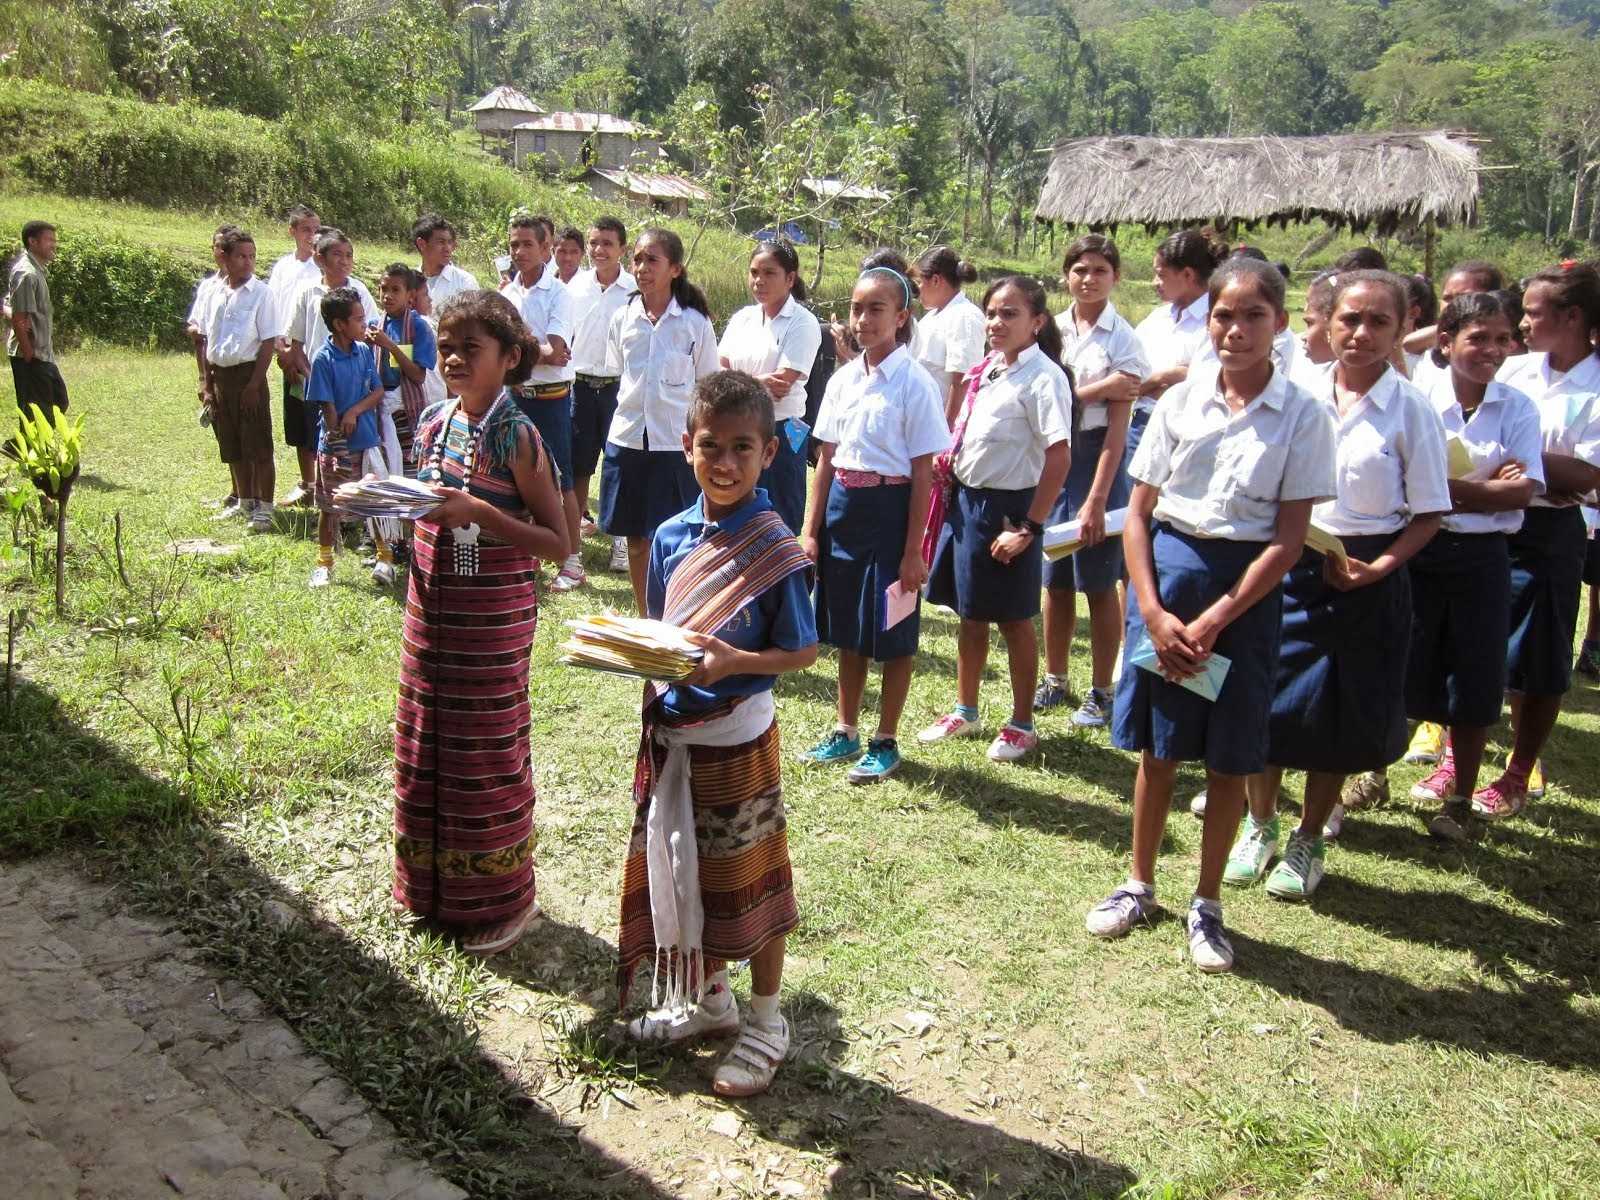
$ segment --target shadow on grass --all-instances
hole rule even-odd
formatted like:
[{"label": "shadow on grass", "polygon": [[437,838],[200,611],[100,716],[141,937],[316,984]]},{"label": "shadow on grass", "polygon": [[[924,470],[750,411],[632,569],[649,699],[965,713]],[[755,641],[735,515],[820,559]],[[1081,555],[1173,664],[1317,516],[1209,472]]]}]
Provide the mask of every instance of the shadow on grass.
[{"label": "shadow on grass", "polygon": [[296,908],[304,903],[213,830],[184,796],[75,723],[46,690],[19,679],[13,705],[0,708],[0,852],[9,857],[72,846],[98,850],[90,865],[125,886],[135,904],[170,914],[207,958],[256,991],[271,1009],[291,1022],[308,1047],[357,1088],[435,1168],[477,1197],[622,1197],[665,1200],[672,1194],[581,1140],[553,1114],[533,1103],[503,1064],[479,1049],[477,1031],[441,1009],[414,981],[333,924],[313,919],[280,930],[260,914],[268,899]]}]

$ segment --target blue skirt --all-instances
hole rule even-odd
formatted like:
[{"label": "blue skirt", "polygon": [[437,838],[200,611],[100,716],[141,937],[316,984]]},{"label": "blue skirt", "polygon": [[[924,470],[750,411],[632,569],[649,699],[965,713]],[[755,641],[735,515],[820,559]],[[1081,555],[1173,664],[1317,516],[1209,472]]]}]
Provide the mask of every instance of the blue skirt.
[{"label": "blue skirt", "polygon": [[681,448],[655,450],[627,448],[607,441],[603,457],[599,524],[610,535],[628,537],[652,537],[660,524],[690,507],[699,495],[699,486]]},{"label": "blue skirt", "polygon": [[823,643],[882,662],[916,654],[920,627],[920,602],[913,612],[886,632],[883,628],[886,589],[898,579],[909,517],[910,483],[866,488],[846,488],[835,478],[829,492],[818,556],[819,562],[814,598],[818,637]]},{"label": "blue skirt", "polygon": [[[1405,668],[1411,629],[1411,587],[1405,565],[1375,584],[1349,591],[1339,591],[1324,582],[1324,556],[1308,550],[1285,578],[1280,652],[1269,729],[1269,762],[1277,767],[1344,775],[1381,769],[1399,758],[1406,748]],[[1388,548],[1396,534],[1343,538],[1350,556],[1368,563]]]},{"label": "blue skirt", "polygon": [[1411,633],[1405,680],[1405,706],[1407,717],[1448,726],[1486,728],[1499,723],[1506,680],[1506,660],[1498,648],[1505,645],[1509,630],[1510,570],[1506,535],[1499,533],[1464,534],[1441,530],[1409,563],[1412,594]]},{"label": "blue skirt", "polygon": [[1002,564],[990,554],[991,541],[1003,531],[1007,517],[1015,524],[1026,516],[1035,490],[974,489],[958,483],[945,515],[945,523],[937,542],[925,595],[932,603],[953,608],[961,618],[996,623],[1030,619],[1039,613],[1043,556],[1039,538],[1032,539],[1027,547],[1009,563]]},{"label": "blue skirt", "polygon": [[[1124,657],[1114,702],[1113,744],[1122,750],[1146,752],[1168,761],[1202,761],[1210,771],[1239,776],[1256,773],[1268,766],[1268,723],[1277,668],[1283,604],[1281,587],[1275,589],[1221,632],[1213,649],[1233,662],[1215,702],[1133,664],[1130,651],[1147,633],[1139,607],[1131,597],[1127,609]],[[1192,621],[1234,585],[1267,544],[1195,537],[1157,524],[1151,545],[1162,606],[1183,621]]]},{"label": "blue skirt", "polygon": [[802,532],[807,488],[807,443],[803,440],[798,452],[791,448],[786,421],[778,421],[776,428],[778,448],[771,465],[762,471],[757,486],[766,490],[772,506],[792,532],[797,535]]},{"label": "blue skirt", "polygon": [[[1123,560],[1121,537],[1108,537],[1096,546],[1083,549],[1072,555],[1047,563],[1044,568],[1044,587],[1054,590],[1077,590],[1081,592],[1102,592],[1116,587],[1122,576]],[[1080,432],[1072,447],[1071,469],[1047,523],[1056,524],[1073,519],[1093,485],[1108,430],[1104,427]],[[1127,507],[1130,489],[1125,462],[1120,465],[1107,498],[1106,511]]]},{"label": "blue skirt", "polygon": [[1582,582],[1591,586],[1600,586],[1600,538],[1588,537],[1587,542],[1584,566],[1582,576]]},{"label": "blue skirt", "polygon": [[1587,546],[1587,532],[1579,506],[1560,508],[1531,508],[1526,511],[1522,529],[1508,538],[1510,561],[1510,630],[1507,649],[1507,686],[1515,691],[1538,696],[1562,695],[1571,690],[1574,651]]}]

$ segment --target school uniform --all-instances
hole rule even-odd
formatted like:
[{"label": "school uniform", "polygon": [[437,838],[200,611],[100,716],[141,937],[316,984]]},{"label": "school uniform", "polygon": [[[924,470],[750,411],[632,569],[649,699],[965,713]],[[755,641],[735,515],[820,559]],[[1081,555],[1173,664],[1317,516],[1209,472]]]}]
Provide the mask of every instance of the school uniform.
[{"label": "school uniform", "polygon": [[[308,365],[330,337],[320,311],[320,302],[330,289],[323,281],[320,269],[295,292],[288,308],[281,313],[284,340],[301,343]],[[284,441],[297,449],[316,450],[319,444],[317,409],[304,403],[303,383],[297,409],[286,400],[284,411]],[[360,298],[365,316],[370,320],[376,320],[383,310],[363,283],[352,275],[342,286],[355,290]]]},{"label": "school uniform", "polygon": [[[212,425],[218,441],[221,461],[227,463],[271,461],[273,454],[269,396],[264,376],[257,387],[260,394],[250,395],[262,343],[276,343],[282,327],[268,285],[252,276],[235,289],[224,281],[211,291],[202,315],[207,355],[216,391]],[[252,411],[246,412],[246,399],[253,399]]]},{"label": "school uniform", "polygon": [[[1540,494],[1530,505],[1521,528],[1510,536],[1511,604],[1507,686],[1512,690],[1533,695],[1562,695],[1571,689],[1574,641],[1581,604],[1582,578],[1587,550],[1587,531],[1579,504],[1560,504]],[[1539,414],[1543,452],[1572,458],[1600,467],[1600,355],[1591,354],[1564,374],[1551,370],[1546,354],[1532,353],[1508,359],[1496,377],[1529,397]]]},{"label": "school uniform", "polygon": [[996,623],[1030,618],[1039,613],[1043,555],[1040,539],[1034,537],[1010,563],[1001,563],[990,554],[990,546],[1009,520],[1014,526],[1026,516],[1042,473],[1047,447],[1070,440],[1072,400],[1066,373],[1035,344],[1022,351],[1010,366],[1000,362],[985,372],[979,390],[957,421],[960,432],[953,454],[955,484],[934,551],[926,593],[931,602],[953,608],[962,618]]},{"label": "school uniform", "polygon": [[642,296],[635,293],[613,317],[607,341],[607,371],[619,376],[617,407],[610,426],[602,467],[600,525],[613,536],[651,537],[664,520],[692,505],[700,490],[682,448],[689,403],[697,380],[720,369],[714,332],[709,317],[695,309],[683,309],[673,297],[656,323],[649,319]]},{"label": "school uniform", "polygon": [[[1153,514],[1152,552],[1161,604],[1182,621],[1192,621],[1231,588],[1276,534],[1279,504],[1300,500],[1326,501],[1336,495],[1333,424],[1323,404],[1275,371],[1265,391],[1237,414],[1231,414],[1216,377],[1191,377],[1162,395],[1131,468],[1132,479],[1161,489]],[[1282,588],[1275,588],[1221,632],[1213,649],[1233,662],[1214,702],[1133,664],[1131,654],[1148,633],[1138,603],[1127,604],[1124,661],[1114,703],[1113,743],[1123,750],[1146,751],[1163,760],[1204,762],[1210,770],[1246,776],[1267,766],[1268,722],[1277,667],[1282,609]]]},{"label": "school uniform", "polygon": [[424,371],[424,380],[412,383],[388,352],[375,347],[384,399],[381,406],[381,435],[385,459],[390,475],[399,476],[416,467],[413,437],[427,403],[425,379],[437,366],[436,335],[431,325],[412,309],[397,317],[385,314],[382,323],[385,334],[407,352],[413,364]]},{"label": "school uniform", "polygon": [[946,352],[944,340],[935,326],[930,325],[925,319],[920,321],[914,317],[909,317],[912,333],[906,348],[912,359],[928,371],[931,377],[948,392],[948,386],[945,376]]},{"label": "school uniform", "polygon": [[793,531],[801,529],[805,506],[808,428],[803,419],[806,402],[806,384],[821,345],[822,331],[815,315],[791,294],[779,312],[769,320],[759,304],[740,309],[729,321],[717,346],[720,358],[727,361],[729,368],[760,376],[784,369],[800,373],[783,398],[775,402],[778,448],[772,464],[763,471],[759,485],[767,491],[773,507]]},{"label": "school uniform", "polygon": [[[373,347],[363,342],[354,342],[346,352],[331,340],[326,341],[312,360],[311,373],[307,381],[305,404],[321,416],[321,405],[332,404],[338,419],[381,386]],[[366,453],[381,446],[381,429],[378,411],[370,408],[357,416],[355,428],[347,434],[338,426],[331,428],[321,421],[315,484],[318,509],[326,513],[335,512],[335,493],[338,487],[363,477]]]},{"label": "school uniform", "polygon": [[958,289],[953,297],[942,309],[926,311],[918,325],[924,337],[937,340],[945,353],[941,369],[947,375],[959,378],[982,360],[985,352],[986,338],[985,321],[982,310]]},{"label": "school uniform", "polygon": [[[287,328],[296,298],[302,289],[320,278],[321,270],[311,255],[302,261],[292,250],[275,261],[266,282],[282,324]],[[311,424],[307,426],[307,408],[302,399],[303,382],[295,384],[292,390],[288,374],[280,372],[280,403],[284,443],[294,447],[315,445],[316,431],[313,411]]]},{"label": "school uniform", "polygon": [[[1440,532],[1411,560],[1412,622],[1405,684],[1407,717],[1447,726],[1488,727],[1499,722],[1506,679],[1506,657],[1497,649],[1506,644],[1510,628],[1510,578],[1509,537],[1523,524],[1523,510],[1488,513],[1452,512],[1444,517]],[[1543,473],[1538,413],[1525,395],[1497,381],[1490,384],[1480,405],[1468,417],[1457,402],[1450,372],[1436,377],[1428,396],[1449,437],[1460,439],[1474,465],[1464,479],[1489,480],[1509,460],[1524,463],[1527,475],[1542,491]]]},{"label": "school uniform", "polygon": [[[1186,307],[1171,303],[1160,304],[1135,327],[1149,376],[1178,365],[1189,367],[1199,353],[1210,346],[1208,331],[1209,293],[1203,293]],[[1141,395],[1134,401],[1124,453],[1125,468],[1130,467],[1158,399]]]},{"label": "school uniform", "polygon": [[[1405,665],[1410,643],[1412,604],[1408,567],[1404,564],[1378,582],[1348,591],[1337,590],[1324,580],[1324,555],[1308,549],[1284,580],[1280,651],[1269,728],[1269,762],[1276,767],[1343,774],[1382,769],[1405,752],[1408,731],[1405,708]],[[1390,368],[1342,417],[1337,410],[1332,373],[1317,394],[1335,426],[1336,497],[1315,507],[1312,518],[1341,538],[1350,557],[1369,563],[1382,554],[1416,516],[1447,513],[1451,507],[1444,426],[1429,399]]]},{"label": "school uniform", "polygon": [[951,443],[944,417],[944,397],[931,375],[912,359],[906,347],[898,347],[870,371],[863,355],[842,367],[831,376],[818,413],[815,434],[818,441],[833,446],[833,473],[819,545],[814,603],[819,637],[823,642],[882,662],[916,653],[920,627],[920,606],[890,629],[884,630],[885,590],[898,579],[909,524],[922,521],[926,514],[910,512],[912,459],[946,451]]},{"label": "school uniform", "polygon": [[[572,384],[576,376],[571,358],[564,366],[537,364],[526,382],[512,389],[513,399],[535,425],[557,470],[561,491],[572,489]],[[558,277],[552,264],[545,264],[536,282],[525,285],[518,273],[499,290],[517,309],[530,334],[539,342],[558,337],[570,347],[575,329],[570,292]]]},{"label": "school uniform", "polygon": [[588,479],[596,472],[616,407],[619,377],[607,367],[606,345],[610,322],[638,286],[629,272],[620,268],[615,281],[603,286],[593,270],[580,271],[569,285],[575,336],[572,344],[573,388],[573,433],[572,466],[574,479]]},{"label": "school uniform", "polygon": [[481,285],[474,275],[452,263],[447,263],[437,275],[431,276],[424,275],[424,281],[428,291],[433,311],[436,317],[446,301],[460,292],[480,289]]},{"label": "school uniform", "polygon": [[[1132,327],[1108,301],[1087,333],[1079,335],[1074,304],[1056,318],[1063,340],[1063,358],[1072,368],[1078,390],[1118,373],[1125,373],[1141,380],[1148,374],[1141,345]],[[1075,404],[1076,426],[1070,471],[1047,523],[1056,524],[1074,519],[1093,485],[1109,426],[1109,403]],[[1120,537],[1108,537],[1097,545],[1044,565],[1044,586],[1048,589],[1099,592],[1114,588],[1122,575],[1123,559]],[[1127,506],[1130,490],[1123,458],[1106,499],[1106,512]]]}]

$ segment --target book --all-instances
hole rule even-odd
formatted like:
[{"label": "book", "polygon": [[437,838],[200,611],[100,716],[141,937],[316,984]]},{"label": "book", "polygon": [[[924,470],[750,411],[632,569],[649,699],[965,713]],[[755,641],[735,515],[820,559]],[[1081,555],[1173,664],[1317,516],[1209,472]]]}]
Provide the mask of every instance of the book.
[{"label": "book", "polygon": [[566,622],[573,632],[561,647],[564,652],[559,661],[565,664],[635,678],[677,682],[692,674],[703,657],[703,650],[689,641],[680,628],[653,619],[599,614]]},{"label": "book", "polygon": [[[1074,519],[1048,527],[1044,533],[1043,551],[1046,558],[1054,561],[1076,552],[1083,544],[1081,519]],[[1107,511],[1105,519],[1105,537],[1120,536],[1124,528],[1128,509],[1124,507]]]}]

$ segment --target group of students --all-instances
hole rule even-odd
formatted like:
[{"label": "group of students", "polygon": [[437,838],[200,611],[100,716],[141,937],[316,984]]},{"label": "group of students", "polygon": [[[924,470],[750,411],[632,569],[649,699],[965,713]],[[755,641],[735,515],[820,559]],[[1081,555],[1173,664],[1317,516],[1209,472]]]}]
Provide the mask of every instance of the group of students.
[{"label": "group of students", "polygon": [[[793,246],[761,242],[749,258],[752,302],[717,337],[676,235],[601,218],[585,238],[592,268],[565,281],[550,263],[563,238],[542,218],[513,218],[502,291],[479,290],[435,248],[450,232],[418,223],[423,277],[397,263],[383,278],[382,324],[368,326],[368,298],[349,286],[348,240],[318,232],[288,322],[276,321],[270,285],[247,306],[254,250],[236,230],[219,244],[220,283],[202,305],[206,397],[245,512],[271,502],[256,457],[228,458],[228,436],[275,353],[285,365],[285,410],[320,428],[312,491],[331,510],[330,483],[384,465],[385,419],[395,426],[400,464],[446,497],[414,530],[396,725],[396,904],[487,955],[514,945],[536,915],[528,674],[541,560],[563,564],[553,587],[580,587],[591,475],[600,470],[598,526],[622,541],[638,610],[686,629],[705,657],[686,681],[647,687],[622,888],[618,984],[651,963],[652,1007],[627,1028],[641,1042],[735,1036],[714,1083],[726,1095],[765,1089],[789,1045],[778,1003],[785,935],[797,925],[772,691],[777,675],[811,666],[822,643],[837,650],[837,723],[802,759],[870,783],[900,767],[899,730],[919,642],[923,597],[959,618],[955,705],[917,736],[924,744],[980,734],[979,684],[996,625],[1008,653],[1011,709],[987,753],[1009,763],[1035,749],[1037,712],[1064,705],[1077,590],[1088,597],[1092,681],[1073,722],[1110,726],[1113,745],[1139,753],[1130,879],[1087,915],[1091,933],[1116,938],[1155,914],[1155,860],[1181,762],[1206,764],[1200,873],[1187,918],[1190,954],[1203,971],[1231,968],[1220,886],[1267,879],[1273,895],[1310,896],[1341,813],[1383,791],[1382,772],[1406,750],[1408,719],[1448,729],[1438,768],[1413,793],[1440,805],[1429,828],[1455,840],[1517,813],[1567,687],[1588,538],[1579,504],[1600,482],[1600,275],[1579,263],[1536,273],[1518,298],[1475,263],[1451,272],[1436,320],[1417,284],[1356,259],[1313,281],[1303,340],[1289,335],[1284,271],[1184,231],[1156,251],[1157,308],[1136,330],[1114,310],[1118,248],[1097,234],[1073,242],[1063,264],[1071,304],[1056,318],[1038,281],[1011,275],[968,300],[974,269],[942,245],[911,262],[886,249],[867,257],[833,339],[839,360],[808,428],[804,395],[825,331],[809,312]],[[1517,742],[1501,778],[1477,787],[1485,743],[1509,687]],[[1306,772],[1305,804],[1275,868],[1282,771]],[[1045,526],[1077,520],[1078,551],[1045,567]],[[753,998],[743,1020],[729,990],[727,963],[750,961]],[[873,736],[859,732],[871,663],[883,673]],[[1045,677],[1033,621],[1043,611]]]}]

